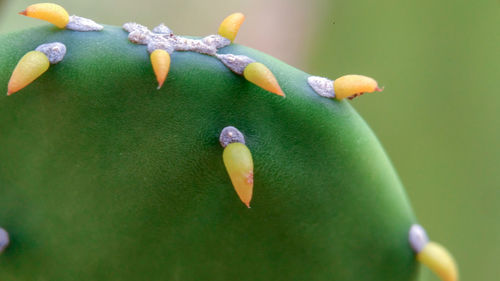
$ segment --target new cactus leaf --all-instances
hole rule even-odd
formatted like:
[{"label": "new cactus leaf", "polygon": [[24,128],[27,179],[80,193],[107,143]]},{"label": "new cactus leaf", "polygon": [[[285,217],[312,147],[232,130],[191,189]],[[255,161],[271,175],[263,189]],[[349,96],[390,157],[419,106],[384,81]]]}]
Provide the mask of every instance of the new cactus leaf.
[{"label": "new cactus leaf", "polygon": [[158,83],[158,88],[159,90],[162,86],[167,77],[170,67],[170,63],[171,61],[169,53],[166,51],[161,49],[157,49],[151,53],[150,57],[153,69],[155,73]]},{"label": "new cactus leaf", "polygon": [[22,89],[31,83],[40,76],[46,71],[47,71],[50,65],[49,58],[43,53],[39,51],[30,51],[21,58],[14,70],[9,81],[8,86],[8,90],[7,95],[10,95]]},{"label": "new cactus leaf", "polygon": [[235,190],[243,203],[250,209],[250,202],[252,198],[253,190],[253,160],[250,151],[246,145],[237,142],[229,144],[224,150],[223,155],[223,160]]},{"label": "new cactus leaf", "polygon": [[218,34],[228,39],[232,42],[234,41],[236,37],[241,25],[245,19],[245,18],[244,14],[237,12],[239,13],[234,13],[226,17],[222,22],[219,27]]},{"label": "new cactus leaf", "polygon": [[38,19],[44,20],[51,23],[55,25],[59,28],[65,28],[69,21],[69,15],[67,11],[61,6],[53,3],[40,3],[34,4],[29,6],[19,14]]},{"label": "new cactus leaf", "polygon": [[53,24],[61,29],[67,29],[77,31],[81,31],[85,32],[90,31],[99,31],[103,29],[103,26],[90,19],[85,18],[81,17],[75,15],[69,16],[68,12],[61,6],[57,4],[51,3],[37,3],[29,6],[24,10],[19,13],[20,14],[26,16],[43,20]]},{"label": "new cactus leaf", "polygon": [[455,261],[451,255],[444,247],[437,243],[433,242],[429,242],[417,255],[417,259],[422,263],[428,267],[433,271],[440,277],[442,281],[458,281],[458,273]]},{"label": "new cactus leaf", "polygon": [[249,63],[244,70],[243,74],[245,78],[249,81],[262,88],[268,91],[277,95],[285,97],[285,95],[278,83],[274,75],[264,64],[257,62]]},{"label": "new cactus leaf", "polygon": [[340,100],[346,98],[353,98],[360,95],[377,91],[383,91],[378,86],[377,82],[372,78],[366,76],[360,75],[346,75],[336,79],[333,83],[333,86],[335,94],[335,98]]}]

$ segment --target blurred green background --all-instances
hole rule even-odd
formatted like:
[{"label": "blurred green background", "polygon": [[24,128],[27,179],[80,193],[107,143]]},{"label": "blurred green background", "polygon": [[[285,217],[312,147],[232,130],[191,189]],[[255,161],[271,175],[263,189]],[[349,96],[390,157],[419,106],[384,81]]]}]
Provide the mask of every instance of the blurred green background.
[{"label": "blurred green background", "polygon": [[[98,0],[77,1],[55,1],[63,6],[71,13],[89,17],[101,23],[119,25],[129,21],[135,21],[152,27],[163,22],[179,34],[202,35],[215,33],[221,20],[231,12],[240,11],[246,14],[247,18],[237,38],[237,42],[266,52],[304,71],[333,79],[348,73],[364,74],[376,78],[385,89],[383,93],[366,95],[351,102],[375,131],[392,160],[403,182],[419,220],[427,229],[431,239],[440,242],[452,251],[460,267],[461,280],[496,280],[500,274],[500,89],[500,0],[391,1],[383,0],[330,1],[268,0],[237,1],[217,0],[208,1],[180,0],[124,0],[120,1]],[[6,0],[0,8],[0,34],[43,24],[41,21],[20,16],[16,13],[36,1]],[[423,268],[423,279],[434,281],[439,280]]]}]

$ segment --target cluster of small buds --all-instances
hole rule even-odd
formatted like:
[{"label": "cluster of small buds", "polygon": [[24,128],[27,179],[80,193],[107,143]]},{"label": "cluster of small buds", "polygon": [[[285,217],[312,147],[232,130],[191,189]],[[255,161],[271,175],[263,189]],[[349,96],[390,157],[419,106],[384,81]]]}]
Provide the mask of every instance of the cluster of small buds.
[{"label": "cluster of small buds", "polygon": [[219,34],[211,35],[205,37],[201,39],[193,39],[175,35],[172,30],[162,23],[151,30],[145,26],[134,22],[125,23],[122,27],[128,34],[129,41],[136,44],[147,45],[147,51],[150,53],[152,66],[158,82],[158,89],[160,89],[167,77],[170,66],[171,59],[170,55],[176,51],[187,51],[200,53],[216,57],[227,67],[235,73],[239,75],[243,75],[247,80],[264,89],[280,96],[285,96],[274,75],[266,66],[246,56],[229,54],[217,54],[218,50],[227,46],[233,42],[244,19],[243,13],[234,13],[224,19],[219,28]]},{"label": "cluster of small buds", "polygon": [[[244,55],[224,54],[217,54],[218,50],[229,45],[234,41],[245,16],[241,13],[233,13],[224,19],[219,27],[218,34],[207,36],[201,39],[193,39],[175,35],[172,30],[162,23],[151,30],[140,24],[132,22],[123,24],[123,29],[128,32],[128,39],[135,44],[147,45],[147,50],[150,54],[152,66],[160,89],[167,77],[170,68],[171,54],[176,51],[191,51],[216,57],[227,67],[236,74],[242,75],[249,81],[270,92],[281,96],[285,96],[274,75],[266,66]],[[314,91],[321,96],[340,100],[346,98],[352,99],[366,92],[382,91],[374,79],[360,75],[345,75],[333,81],[322,77],[312,76],[308,78],[308,82]],[[61,28],[79,31],[97,31],[102,30],[103,26],[89,19],[77,16],[70,16],[64,8],[59,5],[51,3],[40,3],[29,6],[19,14],[45,20]],[[19,63],[9,85],[9,95],[25,87],[48,69],[46,61],[38,54],[32,53],[24,59],[24,64]],[[61,61],[66,51],[65,47],[52,47],[50,55],[42,51],[47,49],[42,45],[35,51],[41,51],[49,57],[49,63],[53,64]],[[30,70],[23,66],[27,62],[35,62],[34,67]]]}]

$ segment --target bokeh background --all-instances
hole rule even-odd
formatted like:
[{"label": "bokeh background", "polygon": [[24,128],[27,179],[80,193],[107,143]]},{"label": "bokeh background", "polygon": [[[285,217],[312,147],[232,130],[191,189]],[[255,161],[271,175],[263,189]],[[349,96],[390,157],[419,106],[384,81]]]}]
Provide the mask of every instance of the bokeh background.
[{"label": "bokeh background", "polygon": [[[419,220],[427,229],[432,239],[446,245],[453,253],[460,267],[461,280],[498,280],[500,273],[500,22],[500,1],[496,0],[421,0],[417,1],[371,0],[330,1],[326,0],[256,0],[240,1],[214,0],[208,1],[196,0],[88,0],[84,1],[61,0],[53,2],[61,4],[71,13],[89,17],[101,23],[119,25],[129,21],[135,21],[152,27],[163,22],[178,34],[203,35],[215,33],[221,20],[230,13],[241,10],[247,17],[236,42],[264,51],[304,71],[333,79],[348,73],[365,74],[376,78],[385,88],[384,92],[364,96],[350,102],[367,121],[378,136],[392,160],[403,182]],[[17,12],[38,1],[15,0],[0,0],[0,34],[44,24],[40,21],[19,16]],[[422,269],[423,280],[438,281],[427,269]]]}]

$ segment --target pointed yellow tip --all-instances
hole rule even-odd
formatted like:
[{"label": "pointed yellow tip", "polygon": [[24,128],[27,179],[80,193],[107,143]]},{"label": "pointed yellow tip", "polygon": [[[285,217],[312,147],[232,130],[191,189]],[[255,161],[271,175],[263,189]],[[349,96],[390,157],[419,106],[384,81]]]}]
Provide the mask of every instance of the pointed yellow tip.
[{"label": "pointed yellow tip", "polygon": [[377,82],[372,78],[366,76],[360,75],[345,75],[333,81],[334,90],[336,99],[341,100],[345,98],[349,98],[351,99],[361,95],[365,93],[369,93],[377,91],[383,91],[378,86]]},{"label": "pointed yellow tip", "polygon": [[65,9],[61,6],[53,3],[37,3],[39,4],[34,4],[27,7],[24,11],[20,12],[20,14],[30,17],[39,19],[44,20],[53,24],[60,28],[64,28],[68,24],[69,20],[69,15]]},{"label": "pointed yellow tip", "polygon": [[158,89],[159,90],[162,86],[166,79],[169,71],[171,60],[169,53],[167,51],[160,49],[156,49],[151,53],[150,57],[152,65],[158,84],[157,90]]},{"label": "pointed yellow tip", "polygon": [[238,32],[241,25],[245,19],[245,18],[244,14],[240,13],[233,13],[227,17],[223,20],[219,27],[218,34],[228,39],[232,42],[233,42],[236,37]]},{"label": "pointed yellow tip", "polygon": [[245,69],[243,74],[245,78],[249,81],[262,88],[268,91],[277,95],[285,97],[285,93],[283,92],[276,79],[273,73],[263,64],[258,62],[254,62],[247,65]]},{"label": "pointed yellow tip", "polygon": [[234,188],[240,199],[249,209],[252,198],[253,192],[253,160],[250,151],[246,145],[242,143],[235,142],[227,145],[223,153],[223,161]]},{"label": "pointed yellow tip", "polygon": [[8,84],[8,96],[20,90],[28,85],[36,79],[41,75],[48,69],[50,64],[49,60],[45,54],[41,52],[37,51],[30,51],[22,57],[16,66],[12,74]]},{"label": "pointed yellow tip", "polygon": [[27,16],[27,12],[28,11],[24,10],[18,13],[18,14],[22,15]]},{"label": "pointed yellow tip", "polygon": [[429,242],[417,255],[417,260],[428,267],[443,281],[458,281],[458,272],[456,264],[453,258],[449,252],[445,248],[439,244],[434,242]]},{"label": "pointed yellow tip", "polygon": [[[279,90],[275,93],[278,95],[284,97],[286,97],[285,93],[283,92],[281,88],[280,87]],[[279,85],[277,86],[279,87]]]}]

